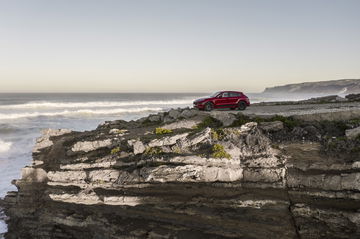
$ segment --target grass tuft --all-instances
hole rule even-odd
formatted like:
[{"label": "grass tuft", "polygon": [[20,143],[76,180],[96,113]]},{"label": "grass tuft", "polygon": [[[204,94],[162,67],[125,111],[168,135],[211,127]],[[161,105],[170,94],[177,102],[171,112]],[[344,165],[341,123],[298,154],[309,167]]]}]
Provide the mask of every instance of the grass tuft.
[{"label": "grass tuft", "polygon": [[156,128],[155,130],[155,134],[158,135],[168,134],[174,132],[172,130],[168,129],[160,128]]},{"label": "grass tuft", "polygon": [[211,156],[215,158],[226,158],[230,159],[231,157],[231,155],[225,151],[224,146],[219,144],[214,144],[212,150],[212,154]]}]

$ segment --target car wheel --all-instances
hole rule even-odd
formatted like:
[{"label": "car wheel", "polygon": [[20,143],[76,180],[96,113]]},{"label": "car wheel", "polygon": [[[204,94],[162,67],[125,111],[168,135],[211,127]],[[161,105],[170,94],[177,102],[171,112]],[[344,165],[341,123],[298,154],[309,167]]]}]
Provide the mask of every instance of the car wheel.
[{"label": "car wheel", "polygon": [[205,104],[204,108],[206,111],[210,111],[213,110],[214,107],[212,103],[210,102],[209,102]]},{"label": "car wheel", "polygon": [[247,107],[245,102],[242,101],[238,103],[238,109],[241,110],[245,110],[246,108]]}]

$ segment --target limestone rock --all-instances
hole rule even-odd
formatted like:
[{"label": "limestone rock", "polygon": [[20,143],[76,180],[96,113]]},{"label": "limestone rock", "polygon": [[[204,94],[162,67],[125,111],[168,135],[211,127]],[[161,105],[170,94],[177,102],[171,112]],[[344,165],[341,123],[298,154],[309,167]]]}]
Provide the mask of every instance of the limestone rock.
[{"label": "limestone rock", "polygon": [[135,155],[143,153],[145,150],[146,149],[143,143],[139,140],[137,140],[133,145],[133,151]]},{"label": "limestone rock", "polygon": [[162,126],[162,128],[169,129],[171,130],[184,128],[187,129],[192,129],[198,125],[198,124],[202,122],[199,120],[182,120],[178,121]]},{"label": "limestone rock", "polygon": [[90,141],[78,142],[75,144],[73,146],[71,150],[74,152],[85,151],[83,152],[88,152],[93,151],[97,149],[107,147],[111,145],[112,143],[111,139],[106,139],[104,140],[94,141]]},{"label": "limestone rock", "polygon": [[[120,121],[107,122],[93,131],[65,133],[70,131],[49,131],[39,140],[33,156],[32,166],[23,168],[21,179],[12,181],[19,191],[9,192],[1,203],[7,216],[8,230],[6,238],[150,238],[267,238],[273,234],[278,238],[360,238],[360,163],[355,150],[351,155],[344,152],[337,156],[324,154],[321,139],[327,134],[326,129],[318,129],[320,124],[307,121],[306,126],[296,127],[294,132],[280,122],[260,123],[251,122],[238,127],[191,129],[197,120],[215,114],[226,125],[231,124],[233,114],[219,111],[210,112],[195,112],[189,109],[178,109],[169,113],[153,115],[171,123],[155,122],[149,125],[134,121],[130,122]],[[170,135],[157,135],[153,133],[155,127],[166,127],[174,130]],[[215,144],[221,145],[230,157],[226,158],[217,157]],[[284,135],[292,133],[298,137],[307,136],[306,140],[288,140]],[[312,119],[325,119],[330,115],[323,115]],[[354,118],[354,114],[347,113],[346,117]],[[154,147],[152,154],[145,150]],[[355,149],[358,140],[352,140]],[[126,133],[117,129],[128,129]],[[180,116],[187,118],[179,121]],[[119,147],[121,151],[113,150]]]},{"label": "limestone rock", "polygon": [[158,147],[163,146],[174,145],[178,140],[183,139],[187,137],[189,133],[185,133],[181,134],[172,136],[167,136],[159,139],[155,139],[151,141],[146,145],[149,147]]}]

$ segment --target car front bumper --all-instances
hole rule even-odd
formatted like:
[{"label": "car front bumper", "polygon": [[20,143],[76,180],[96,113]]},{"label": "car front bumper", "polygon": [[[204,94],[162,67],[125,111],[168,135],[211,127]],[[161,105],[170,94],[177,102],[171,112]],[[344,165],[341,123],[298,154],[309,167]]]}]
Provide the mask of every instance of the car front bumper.
[{"label": "car front bumper", "polygon": [[193,106],[195,108],[200,109],[204,109],[204,104],[202,103],[195,103],[194,101]]}]

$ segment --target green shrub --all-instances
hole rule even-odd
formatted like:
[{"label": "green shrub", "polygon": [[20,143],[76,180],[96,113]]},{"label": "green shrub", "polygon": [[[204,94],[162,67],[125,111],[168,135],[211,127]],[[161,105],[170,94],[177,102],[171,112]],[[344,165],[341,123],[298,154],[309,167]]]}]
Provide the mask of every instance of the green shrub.
[{"label": "green shrub", "polygon": [[209,116],[205,118],[202,122],[197,125],[197,129],[200,129],[208,127],[213,128],[218,128],[222,126],[222,123],[218,120],[210,116]]},{"label": "green shrub", "polygon": [[275,116],[270,119],[265,121],[279,121],[283,122],[284,126],[290,129],[292,129],[296,127],[301,125],[301,121],[293,118],[294,117],[287,117],[279,115],[277,115]]},{"label": "green shrub", "polygon": [[231,126],[232,127],[239,127],[249,122],[250,122],[254,121],[252,120],[247,116],[241,114],[239,115],[238,115],[236,120],[235,120]]},{"label": "green shrub", "polygon": [[120,152],[121,151],[120,147],[115,147],[117,148],[114,148],[111,150],[111,154],[116,154]]},{"label": "green shrub", "polygon": [[144,153],[146,155],[152,156],[162,154],[163,152],[161,148],[159,147],[149,147],[148,149],[147,147]]},{"label": "green shrub", "polygon": [[159,135],[172,133],[173,131],[169,129],[160,128],[156,128],[155,130],[155,134]]},{"label": "green shrub", "polygon": [[222,145],[218,144],[214,144],[212,150],[212,154],[211,156],[215,158],[226,158],[230,159],[231,157],[231,155],[227,153]]},{"label": "green shrub", "polygon": [[224,133],[223,129],[219,128],[221,129],[211,129],[211,138],[214,140],[223,140],[225,136],[225,131]]}]

